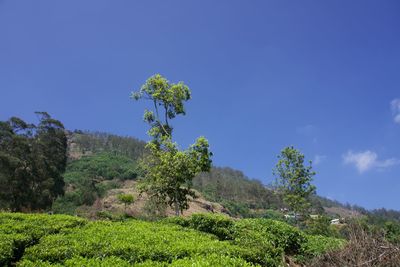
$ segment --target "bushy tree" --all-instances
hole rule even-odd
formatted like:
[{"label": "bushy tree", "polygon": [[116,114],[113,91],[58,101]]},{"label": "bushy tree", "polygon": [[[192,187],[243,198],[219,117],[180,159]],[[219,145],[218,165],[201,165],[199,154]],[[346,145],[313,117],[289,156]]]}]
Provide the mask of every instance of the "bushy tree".
[{"label": "bushy tree", "polygon": [[209,171],[211,164],[211,158],[212,154],[209,150],[209,145],[207,139],[200,137],[188,149],[183,151],[179,149],[177,144],[172,141],[172,133],[173,129],[169,121],[179,115],[185,115],[184,102],[189,100],[191,97],[190,89],[182,82],[174,84],[170,82],[159,74],[156,74],[148,79],[138,92],[132,93],[132,98],[136,100],[142,99],[149,100],[152,104],[153,110],[145,110],[144,119],[150,126],[148,133],[153,139],[147,143],[147,148],[150,152],[144,159],[142,163],[142,167],[144,171],[144,177],[139,186],[140,190],[149,194],[151,198],[156,198],[164,201],[174,208],[178,217],[183,210],[188,208],[188,196],[194,197],[194,193],[191,189],[191,183],[193,178],[200,172]]},{"label": "bushy tree", "polygon": [[125,212],[126,212],[127,206],[131,204],[135,201],[135,197],[131,194],[120,194],[116,196],[121,203],[125,204],[124,205]]},{"label": "bushy tree", "polygon": [[314,185],[311,184],[312,178],[316,173],[312,170],[312,162],[310,161],[308,166],[304,166],[304,155],[292,146],[283,149],[278,157],[278,162],[273,172],[276,178],[277,189],[282,193],[284,201],[294,212],[303,214],[307,213],[310,207],[310,203],[309,199],[311,195],[315,194],[316,189]]}]

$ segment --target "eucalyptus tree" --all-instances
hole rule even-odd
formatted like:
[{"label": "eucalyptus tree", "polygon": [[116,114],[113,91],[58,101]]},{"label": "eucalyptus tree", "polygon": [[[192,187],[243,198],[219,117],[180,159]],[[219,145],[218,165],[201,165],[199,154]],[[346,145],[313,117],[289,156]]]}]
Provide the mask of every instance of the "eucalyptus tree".
[{"label": "eucalyptus tree", "polygon": [[207,139],[203,137],[199,137],[194,144],[185,150],[180,150],[176,142],[173,142],[172,138],[173,128],[170,121],[179,115],[185,115],[184,103],[191,99],[191,93],[189,87],[182,82],[176,83],[171,83],[165,78],[158,73],[148,79],[138,92],[133,92],[131,96],[134,100],[148,100],[151,104],[151,108],[145,110],[143,119],[151,126],[147,134],[153,139],[148,142],[146,146],[149,152],[144,158],[141,164],[144,173],[144,177],[139,184],[139,188],[141,192],[146,192],[151,198],[155,198],[164,202],[173,207],[177,216],[189,207],[189,197],[195,197],[194,192],[191,188],[192,180],[198,173],[209,171],[211,166],[211,158],[212,154],[209,150],[209,145]]},{"label": "eucalyptus tree", "polygon": [[37,112],[40,121],[38,125],[28,124],[19,118],[13,117],[7,121],[0,122],[0,208],[9,209],[13,211],[32,210],[41,210],[50,207],[55,198],[64,193],[64,182],[62,174],[64,173],[67,161],[67,140],[63,124],[59,121],[54,119],[48,114],[44,112]]}]

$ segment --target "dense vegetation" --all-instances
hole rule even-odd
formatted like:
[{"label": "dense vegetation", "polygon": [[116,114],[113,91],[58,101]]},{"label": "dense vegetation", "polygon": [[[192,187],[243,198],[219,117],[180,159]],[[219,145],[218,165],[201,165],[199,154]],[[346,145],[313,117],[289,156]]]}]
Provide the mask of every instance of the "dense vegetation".
[{"label": "dense vegetation", "polygon": [[263,219],[250,219],[234,221],[226,217],[207,215],[195,215],[187,219],[179,218],[156,222],[148,222],[136,220],[130,220],[119,222],[100,221],[92,222],[77,218],[64,215],[31,215],[0,213],[1,224],[0,229],[0,262],[4,265],[15,263],[19,266],[67,266],[88,264],[93,266],[130,266],[140,263],[140,266],[194,266],[241,266],[281,266],[284,255],[302,258],[312,254],[319,255],[325,252],[340,248],[345,244],[343,240],[313,236],[308,236],[297,229],[282,222]]},{"label": "dense vegetation", "polygon": [[194,178],[193,183],[194,188],[203,193],[204,196],[210,200],[221,203],[228,209],[233,216],[249,217],[258,215],[253,211],[263,209],[278,209],[285,206],[280,197],[274,194],[273,190],[266,187],[258,180],[252,180],[247,177],[240,171],[229,168],[213,167],[209,173],[203,173]]},{"label": "dense vegetation", "polygon": [[64,177],[67,189],[64,195],[58,198],[53,205],[53,210],[58,213],[75,214],[77,207],[84,205],[92,205],[96,199],[103,196],[110,189],[119,187],[123,180],[132,179],[136,179],[139,172],[136,162],[125,156],[112,154],[111,152],[106,153],[104,152],[99,154],[95,154],[91,156],[85,156],[68,164]]},{"label": "dense vegetation", "polygon": [[[281,194],[257,181],[247,178],[242,172],[227,168],[212,167],[209,173],[201,173],[193,179],[193,187],[202,193],[209,200],[222,203],[231,215],[242,219],[236,220],[220,215],[195,214],[188,218],[170,218],[159,220],[158,216],[147,219],[158,220],[151,222],[132,219],[127,216],[102,216],[115,221],[92,221],[64,215],[41,215],[13,213],[0,213],[0,266],[134,266],[282,266],[283,262],[321,266],[363,265],[368,266],[398,266],[400,261],[400,212],[382,209],[371,211],[316,196],[309,197],[314,212],[321,215],[312,219],[306,216],[301,222],[285,218],[279,209],[287,207]],[[52,119],[45,113],[41,113],[42,117],[38,126],[29,125],[16,118],[0,123],[0,176],[3,201],[0,202],[0,209],[23,210],[47,210],[57,195],[51,209],[57,213],[78,214],[79,207],[92,205],[95,200],[105,196],[108,190],[124,186],[125,180],[135,180],[144,174],[138,162],[147,152],[144,143],[133,138],[77,131],[68,134],[69,154],[68,162],[65,155],[67,142],[62,124]],[[339,226],[331,225],[330,219],[341,214],[325,213],[323,207],[334,207],[357,212],[357,217],[345,218]],[[128,194],[119,194],[116,199],[126,207],[136,201],[135,196]],[[12,188],[11,192],[19,192],[20,204],[18,209],[7,197],[7,189]],[[61,191],[49,193],[58,180],[58,191],[65,184]],[[27,185],[33,191],[25,190]],[[36,154],[42,161],[35,159]],[[31,203],[27,196],[32,196]]]},{"label": "dense vegetation", "polygon": [[39,125],[29,124],[18,118],[14,117],[6,121],[0,121],[0,209],[9,209],[13,211],[23,211],[42,210],[48,208],[52,203],[54,198],[63,194],[64,190],[64,181],[62,175],[65,170],[67,161],[66,151],[67,149],[67,139],[65,135],[63,124],[59,121],[52,118],[46,112],[37,112],[39,119]]},{"label": "dense vegetation", "polygon": [[86,156],[105,152],[117,155],[122,155],[127,157],[133,160],[137,160],[143,156],[145,152],[145,142],[132,137],[125,137],[107,133],[101,132],[92,132],[86,131],[76,130],[73,132],[68,132],[69,146],[68,148],[70,157],[74,159],[78,158],[83,155],[87,155]]}]

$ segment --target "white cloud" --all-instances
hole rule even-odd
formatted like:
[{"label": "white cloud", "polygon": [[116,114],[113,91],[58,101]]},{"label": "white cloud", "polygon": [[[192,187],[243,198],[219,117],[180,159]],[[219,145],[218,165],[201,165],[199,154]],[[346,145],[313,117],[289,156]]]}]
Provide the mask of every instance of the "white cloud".
[{"label": "white cloud", "polygon": [[394,121],[399,124],[400,124],[400,98],[398,98],[391,101],[391,109],[394,117]]},{"label": "white cloud", "polygon": [[328,157],[324,155],[315,155],[314,160],[312,162],[315,164],[313,165],[318,165]]},{"label": "white cloud", "polygon": [[400,160],[395,158],[392,158],[384,160],[378,160],[378,156],[376,153],[369,150],[362,152],[357,152],[355,153],[350,150],[344,155],[343,156],[343,160],[345,164],[354,164],[357,169],[360,173],[373,169],[382,169],[387,168],[394,165],[400,164]]}]

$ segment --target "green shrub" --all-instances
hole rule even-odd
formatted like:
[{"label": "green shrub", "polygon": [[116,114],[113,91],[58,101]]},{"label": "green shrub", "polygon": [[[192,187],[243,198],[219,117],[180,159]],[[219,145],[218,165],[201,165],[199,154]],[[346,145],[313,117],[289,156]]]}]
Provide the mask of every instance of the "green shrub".
[{"label": "green shrub", "polygon": [[81,226],[87,222],[83,219],[62,215],[31,214],[11,213],[0,213],[0,266],[6,266],[12,261],[21,257],[26,247],[37,243],[43,236],[51,234],[57,233],[63,229]]},{"label": "green shrub", "polygon": [[346,243],[346,241],[342,239],[335,238],[318,235],[306,235],[306,241],[302,243],[301,249],[296,257],[298,262],[304,263],[310,260],[327,252],[343,248]]},{"label": "green shrub", "polygon": [[231,240],[233,237],[233,232],[234,222],[228,217],[222,215],[212,214],[200,213],[198,214],[194,214],[188,219],[189,223],[189,227],[204,232],[213,234],[221,240]]},{"label": "green shrub", "polygon": [[235,239],[240,238],[249,238],[245,236],[253,236],[253,238],[265,239],[273,245],[273,247],[282,248],[285,253],[291,255],[298,253],[300,249],[302,244],[306,241],[305,235],[298,229],[283,222],[267,219],[244,219],[236,222],[235,227]]},{"label": "green shrub", "polygon": [[115,266],[122,267],[129,267],[133,266],[127,261],[121,259],[117,257],[113,257],[99,258],[90,258],[76,257],[66,260],[63,264],[57,263],[52,263],[40,260],[36,261],[24,260],[17,265],[19,267],[59,267],[63,266],[68,267],[77,267],[75,266],[83,267],[87,266],[88,267],[111,267]]},{"label": "green shrub", "polygon": [[69,259],[79,256],[87,258],[99,258],[115,256],[132,263],[149,260],[163,262],[170,262],[177,259],[198,255],[207,255],[212,253],[216,253],[220,255],[235,255],[250,261],[258,262],[253,252],[248,249],[232,245],[225,241],[218,241],[210,235],[200,233],[196,231],[168,224],[132,220],[124,222],[92,222],[81,228],[73,231],[66,231],[59,234],[44,237],[39,244],[26,249],[24,256],[24,260],[37,261],[46,261],[54,263],[61,263]]},{"label": "green shrub", "polygon": [[264,212],[263,217],[266,219],[270,219],[275,220],[284,221],[285,219],[284,215],[281,212],[274,210],[269,209]]},{"label": "green shrub", "polygon": [[127,205],[131,204],[135,201],[135,197],[131,194],[120,194],[118,195],[117,196],[118,200],[126,206]]},{"label": "green shrub", "polygon": [[168,218],[166,221],[216,235],[221,240],[231,240],[232,243],[243,248],[249,248],[252,252],[251,258],[257,259],[255,262],[268,266],[277,266],[281,265],[283,253],[294,255],[300,251],[302,243],[306,241],[305,235],[298,229],[283,222],[266,219],[244,219],[236,221],[222,215],[208,214],[195,214],[188,218]]},{"label": "green shrub", "polygon": [[318,216],[320,217],[314,219],[312,218],[308,221],[307,222],[305,231],[307,234],[314,235],[321,235],[329,237],[338,237],[339,235],[338,231],[335,227],[335,226],[330,224],[330,218],[326,216]]},{"label": "green shrub", "polygon": [[163,222],[175,224],[179,225],[183,227],[189,227],[190,223],[189,219],[179,216],[175,216],[171,217],[168,217],[164,219],[163,218]]},{"label": "green shrub", "polygon": [[186,258],[177,260],[172,262],[169,266],[174,267],[211,267],[251,267],[256,265],[247,262],[240,258],[236,258],[223,255],[211,254],[206,256],[198,256],[191,258]]},{"label": "green shrub", "polygon": [[204,256],[195,256],[192,258],[186,258],[175,260],[170,263],[164,262],[158,262],[149,260],[139,263],[132,264],[125,260],[114,256],[102,258],[90,258],[76,257],[66,260],[63,264],[53,263],[42,261],[35,261],[25,260],[19,263],[17,267],[51,267],[60,266],[73,267],[77,266],[104,267],[112,267],[116,266],[121,267],[129,267],[133,266],[138,267],[164,267],[168,266],[173,267],[251,267],[256,266],[240,258],[236,258],[222,255],[211,254]]}]

